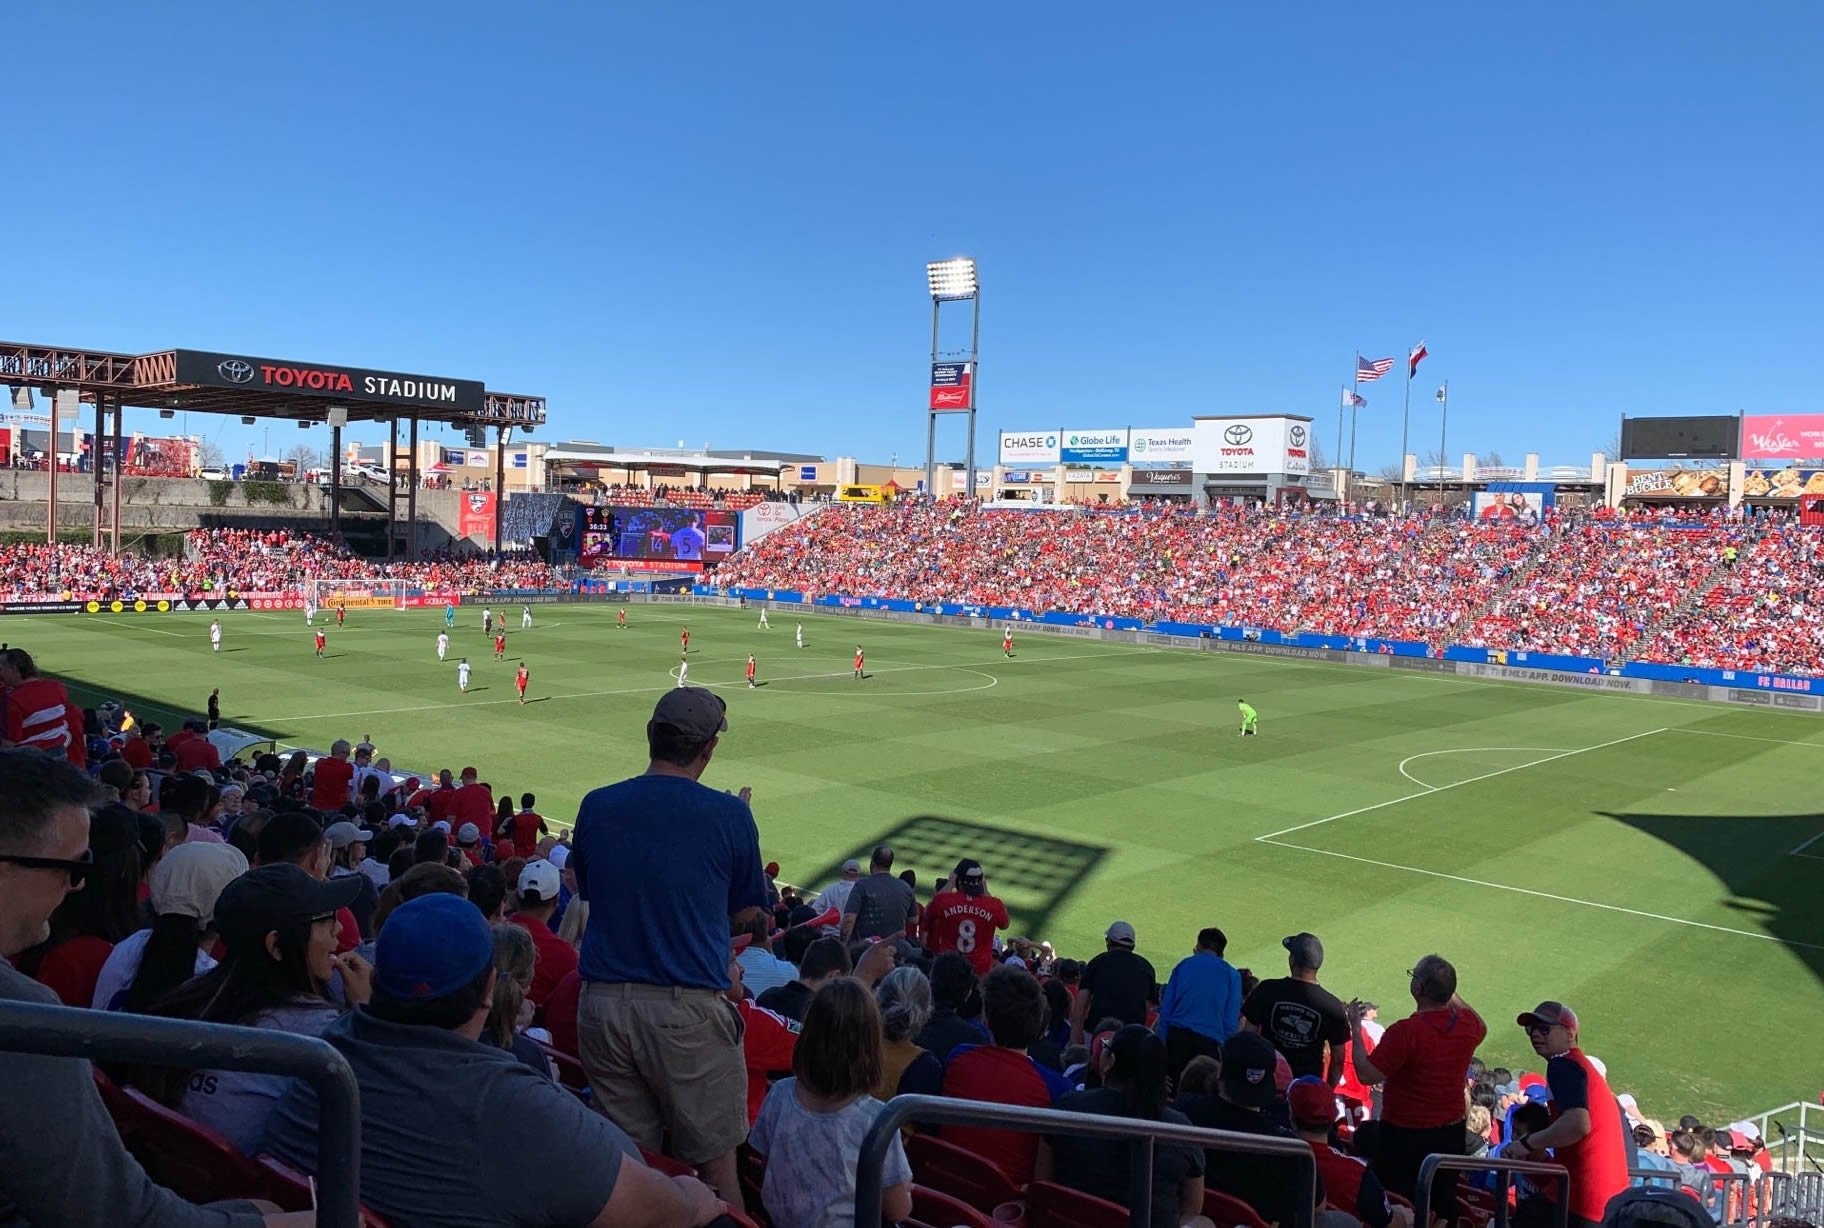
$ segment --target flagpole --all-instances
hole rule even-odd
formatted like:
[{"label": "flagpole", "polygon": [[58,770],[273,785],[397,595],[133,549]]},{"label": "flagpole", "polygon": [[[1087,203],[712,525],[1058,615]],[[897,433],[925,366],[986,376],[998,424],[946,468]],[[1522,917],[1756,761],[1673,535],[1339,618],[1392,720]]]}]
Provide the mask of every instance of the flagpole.
[{"label": "flagpole", "polygon": [[1402,512],[1404,512],[1409,493],[1406,477],[1406,466],[1409,444],[1410,388],[1414,365],[1410,353],[1407,358],[1408,373],[1405,382],[1402,428],[1400,499]]},{"label": "flagpole", "polygon": [[[1441,386],[1439,396],[1442,407],[1440,433],[1439,467],[1440,501],[1443,502],[1443,490],[1444,486],[1443,467],[1447,458],[1448,386],[1447,378]],[[1469,474],[1463,474],[1466,483]]]},{"label": "flagpole", "polygon": [[1361,357],[1359,351],[1355,354],[1355,361],[1352,373],[1350,412],[1350,442],[1345,483],[1346,489],[1352,486],[1355,469],[1355,459],[1359,405],[1358,400]]}]

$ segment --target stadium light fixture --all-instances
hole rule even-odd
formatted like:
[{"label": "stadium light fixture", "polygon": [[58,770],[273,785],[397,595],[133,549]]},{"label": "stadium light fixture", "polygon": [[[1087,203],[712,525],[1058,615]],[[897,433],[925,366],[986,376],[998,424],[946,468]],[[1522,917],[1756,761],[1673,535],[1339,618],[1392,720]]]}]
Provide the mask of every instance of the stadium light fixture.
[{"label": "stadium light fixture", "polygon": [[928,263],[927,268],[931,297],[937,301],[967,300],[975,297],[977,290],[977,277],[976,262],[971,258],[956,258],[949,260]]},{"label": "stadium light fixture", "polygon": [[242,416],[240,419],[240,423],[244,426],[251,426],[255,424],[255,418],[251,416]]}]

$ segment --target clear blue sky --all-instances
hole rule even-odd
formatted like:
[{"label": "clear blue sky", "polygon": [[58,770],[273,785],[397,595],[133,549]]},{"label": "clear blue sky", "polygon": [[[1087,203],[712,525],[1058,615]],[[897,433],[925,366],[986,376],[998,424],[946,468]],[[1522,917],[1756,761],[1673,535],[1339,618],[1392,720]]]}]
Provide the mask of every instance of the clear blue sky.
[{"label": "clear blue sky", "polygon": [[[984,281],[979,456],[992,462],[997,428],[1173,426],[1195,413],[1293,411],[1315,415],[1327,449],[1354,350],[1395,356],[1423,337],[1433,352],[1414,387],[1414,450],[1436,446],[1436,381],[1452,386],[1451,448],[1576,464],[1610,439],[1620,414],[1819,410],[1824,5],[1788,0],[1738,10],[1713,3],[1274,5],[723,3],[92,3],[22,0],[7,10],[11,68],[3,106],[12,170],[0,207],[9,260],[0,337],[131,350],[190,346],[462,376],[550,398],[554,437],[922,458],[929,313],[922,263],[974,254]],[[1370,386],[1358,461],[1372,470],[1398,453],[1400,380]],[[949,421],[939,455],[961,456],[962,423]],[[223,439],[232,460],[249,442],[238,424]]]}]

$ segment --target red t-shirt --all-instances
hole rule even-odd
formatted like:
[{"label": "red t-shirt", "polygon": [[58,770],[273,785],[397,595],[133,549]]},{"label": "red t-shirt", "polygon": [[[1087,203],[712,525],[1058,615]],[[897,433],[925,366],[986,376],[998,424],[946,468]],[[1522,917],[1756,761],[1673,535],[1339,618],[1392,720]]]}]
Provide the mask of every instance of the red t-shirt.
[{"label": "red t-shirt", "polygon": [[113,944],[96,937],[83,936],[69,939],[50,949],[41,960],[36,979],[55,993],[64,1005],[87,1009],[92,1005],[96,983],[103,965],[113,950]]},{"label": "red t-shirt", "polygon": [[1006,906],[997,898],[990,895],[970,896],[960,891],[946,891],[935,896],[925,911],[924,922],[927,948],[934,954],[956,951],[967,958],[978,975],[984,976],[991,970],[994,934],[1011,926]]},{"label": "red t-shirt", "polygon": [[121,758],[136,770],[144,771],[150,768],[154,759],[149,744],[144,737],[136,734],[125,742],[121,750]]},{"label": "red t-shirt", "polygon": [[333,757],[323,757],[315,763],[315,775],[310,797],[311,806],[320,810],[340,810],[350,800],[350,787],[355,770],[353,764],[346,760]]},{"label": "red t-shirt", "polygon": [[551,1033],[553,1048],[574,1057],[579,1054],[578,1019],[580,1007],[581,979],[578,971],[573,970],[559,981],[539,1013],[534,1018]]},{"label": "red t-shirt", "polygon": [[181,772],[189,772],[201,769],[215,771],[222,767],[219,752],[205,737],[199,735],[184,740],[175,752],[177,769]]},{"label": "red t-shirt", "polygon": [[748,1081],[747,1104],[750,1128],[756,1120],[770,1088],[770,1076],[791,1073],[800,1024],[759,1006],[752,999],[745,999],[736,1005],[744,1023],[743,1048]]},{"label": "red t-shirt", "polygon": [[[954,1050],[945,1071],[941,1093],[947,1097],[1010,1105],[1049,1108],[1065,1085],[1062,1076],[1057,1076],[1057,1091],[1025,1053],[989,1045],[980,1045]],[[1038,1139],[1036,1135],[997,1129],[945,1126],[942,1133],[944,1139],[997,1164],[1016,1186],[1024,1186],[1032,1179]]]},{"label": "red t-shirt", "polygon": [[529,859],[535,857],[539,839],[546,831],[544,820],[534,811],[522,811],[511,818],[512,828],[511,837],[514,854]]},{"label": "red t-shirt", "polygon": [[559,983],[579,966],[577,951],[571,945],[555,935],[543,920],[536,921],[518,914],[512,914],[507,919],[527,930],[532,938],[536,956],[532,982],[527,994],[528,999],[536,1006],[542,1006],[548,1001]]},{"label": "red t-shirt", "polygon": [[[1579,1049],[1574,1048],[1549,1060],[1546,1071],[1554,1120],[1572,1108],[1586,1109],[1591,1125],[1590,1133],[1574,1145],[1553,1148],[1553,1161],[1566,1167],[1570,1182],[1570,1215],[1600,1223],[1607,1201],[1630,1185],[1626,1146],[1621,1136],[1622,1116],[1605,1078]],[[1548,1195],[1555,1194],[1557,1183],[1545,1182]]]},{"label": "red t-shirt", "polygon": [[428,798],[427,811],[430,822],[451,821],[455,811],[457,791],[454,787],[441,787]]},{"label": "red t-shirt", "polygon": [[455,791],[451,804],[453,825],[458,828],[464,823],[474,823],[478,831],[491,833],[494,827],[495,804],[490,791],[485,785],[477,784],[465,785]]},{"label": "red t-shirt", "polygon": [[1382,1117],[1387,1124],[1406,1129],[1429,1129],[1463,1121],[1466,1115],[1464,1093],[1469,1062],[1487,1033],[1486,1025],[1474,1011],[1464,1008],[1417,1012],[1388,1026],[1368,1061],[1385,1075]]}]

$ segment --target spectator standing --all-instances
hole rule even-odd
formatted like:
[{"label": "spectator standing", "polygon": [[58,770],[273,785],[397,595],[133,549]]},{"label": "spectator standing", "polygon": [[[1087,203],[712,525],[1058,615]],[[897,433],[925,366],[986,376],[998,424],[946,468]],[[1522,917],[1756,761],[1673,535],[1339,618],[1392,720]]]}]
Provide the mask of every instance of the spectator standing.
[{"label": "spectator standing", "polygon": [[842,936],[844,940],[892,938],[905,935],[916,922],[918,909],[915,893],[911,887],[891,872],[895,852],[890,846],[882,845],[873,850],[870,860],[869,875],[859,880],[849,892],[843,907]]},{"label": "spectator standing", "polygon": [[569,865],[590,911],[579,958],[584,987],[579,1019],[579,1048],[597,1106],[643,1146],[656,1149],[667,1136],[675,1158],[696,1167],[725,1200],[741,1201],[734,1152],[746,1134],[746,1081],[738,1015],[727,999],[730,924],[742,925],[764,909],[765,888],[756,828],[745,787],[738,798],[699,784],[728,725],[723,700],[704,688],[677,687],[661,697],[646,728],[650,759],[646,774],[591,792],[581,801]]},{"label": "spectator standing", "polygon": [[[1550,1159],[1568,1169],[1570,1183],[1569,1208],[1571,1228],[1591,1228],[1601,1223],[1608,1200],[1628,1187],[1626,1149],[1621,1136],[1623,1118],[1601,1070],[1578,1046],[1579,1022],[1576,1012],[1562,1003],[1548,1000],[1515,1021],[1526,1032],[1535,1052],[1547,1060],[1545,1076],[1550,1089],[1552,1120],[1548,1126],[1504,1147],[1502,1154],[1521,1159]],[[1517,1225],[1550,1223],[1556,1183],[1548,1183],[1536,1196],[1519,1202]]]},{"label": "spectator standing", "polygon": [[[846,907],[849,896],[861,876],[861,866],[857,859],[847,859],[841,866],[839,879],[821,893],[813,903],[819,910],[835,909],[840,915]],[[832,932],[835,927],[831,927],[825,932]]]},{"label": "spectator standing", "polygon": [[[256,1228],[260,1225],[309,1225],[314,1215],[263,1217],[252,1208],[200,1208],[155,1185],[125,1149],[95,1086],[92,1065],[84,1059],[51,1057],[0,1051],[0,1139],[0,1221],[9,1224],[131,1224],[146,1228]],[[100,800],[96,786],[74,767],[33,750],[0,750],[0,928],[0,999],[36,1005],[56,1005],[55,994],[14,969],[8,960],[46,940],[52,915],[68,894],[82,887],[89,863],[89,809]]]},{"label": "spectator standing", "polygon": [[[675,1228],[699,1228],[722,1210],[713,1193],[692,1178],[663,1179],[645,1165],[625,1133],[508,1052],[479,1043],[494,1002],[494,937],[479,912],[459,896],[432,893],[392,910],[378,940],[371,1001],[335,1022],[323,1037],[347,1059],[362,1090],[361,1202],[398,1225],[474,1226],[513,1223],[632,1228],[659,1223]],[[317,1170],[318,1114],[315,1088],[299,1082],[280,1100],[263,1143],[266,1151],[308,1174]],[[500,1157],[521,1152],[539,1156],[562,1180],[505,1183],[499,1179]]]},{"label": "spectator standing", "polygon": [[1247,997],[1242,1010],[1243,1027],[1263,1035],[1286,1058],[1295,1077],[1321,1076],[1333,1087],[1341,1082],[1350,1029],[1343,1002],[1318,984],[1317,977],[1325,956],[1322,943],[1315,935],[1305,932],[1281,940],[1288,953],[1288,977],[1264,981]]},{"label": "spectator standing", "polygon": [[[1042,1139],[1035,1164],[1035,1180],[1058,1182],[1098,1197],[1131,1206],[1143,1197],[1150,1200],[1153,1225],[1209,1225],[1201,1216],[1204,1192],[1205,1155],[1198,1146],[1160,1142],[1154,1151],[1151,1189],[1139,1188],[1142,1167],[1134,1163],[1133,1145],[1128,1140],[1060,1135]],[[1186,1115],[1167,1106],[1166,1046],[1162,1039],[1141,1025],[1127,1025],[1101,1050],[1101,1086],[1066,1094],[1055,1105],[1060,1110],[1190,1125]]]},{"label": "spectator standing", "polygon": [[[1000,967],[991,972],[983,986],[984,1013],[991,1038],[991,1044],[959,1047],[948,1057],[941,1092],[948,1097],[1020,1106],[1048,1108],[1072,1088],[1060,1074],[1036,1063],[1026,1051],[1042,1034],[1045,1003],[1038,981],[1023,969]],[[1017,1187],[1032,1180],[1038,1142],[1036,1135],[991,1128],[946,1126],[945,1139],[997,1164]]]},{"label": "spectator standing", "polygon": [[337,812],[351,800],[355,768],[350,761],[351,745],[346,739],[337,739],[332,744],[329,756],[316,760],[309,798],[310,805],[319,811]]},{"label": "spectator standing", "polygon": [[[811,1005],[793,1056],[793,1077],[772,1086],[748,1141],[753,1150],[767,1160],[761,1200],[775,1228],[854,1228],[855,1178],[861,1143],[884,1106],[869,1093],[880,1080],[883,1063],[881,1020],[871,991],[857,980],[841,977],[820,990]],[[898,1136],[890,1139],[881,1177],[883,1223],[897,1223],[912,1215],[911,1171]]]},{"label": "spectator standing", "polygon": [[1124,1024],[1147,1025],[1150,1005],[1157,998],[1157,977],[1153,964],[1135,952],[1136,936],[1133,927],[1125,921],[1116,921],[1109,926],[1105,936],[1105,952],[1091,959],[1083,971],[1077,1005],[1079,1015],[1097,1020],[1113,1018]]},{"label": "spectator standing", "polygon": [[[1433,954],[1422,957],[1409,972],[1409,991],[1416,1006],[1413,1014],[1388,1026],[1370,1056],[1363,1026],[1364,1003],[1355,999],[1345,1008],[1355,1051],[1354,1069],[1363,1082],[1382,1085],[1381,1131],[1374,1158],[1375,1171],[1387,1188],[1409,1200],[1415,1198],[1419,1169],[1428,1155],[1465,1155],[1467,1125],[1463,1075],[1488,1031],[1482,1018],[1458,995],[1456,969],[1443,957]],[[1440,1173],[1434,1182],[1433,1203],[1439,1215],[1448,1221],[1455,1219],[1455,1173]]]},{"label": "spectator standing", "polygon": [[[1263,1036],[1242,1030],[1223,1043],[1217,1091],[1182,1095],[1174,1105],[1196,1126],[1274,1137],[1294,1137],[1264,1112],[1276,1099],[1274,1048]],[[1206,1153],[1205,1185],[1246,1201],[1266,1221],[1283,1225],[1294,1223],[1298,1167],[1290,1161],[1211,1148]],[[1320,1173],[1315,1203],[1320,1207],[1326,1198]]]},{"label": "spectator standing", "polygon": [[542,1008],[559,982],[578,967],[577,951],[553,932],[549,925],[561,890],[561,873],[551,862],[542,859],[528,862],[519,876],[508,921],[527,930],[536,952],[536,962],[527,996],[536,1008]]},{"label": "spectator standing", "polygon": [[1200,930],[1194,952],[1175,966],[1162,995],[1157,1028],[1167,1047],[1167,1070],[1174,1079],[1192,1058],[1200,1055],[1217,1056],[1221,1045],[1238,1027],[1242,998],[1239,972],[1225,959],[1227,937],[1220,928],[1212,927]]},{"label": "spectator standing", "polygon": [[986,976],[992,967],[995,932],[1010,927],[1009,914],[1004,902],[989,893],[984,869],[978,861],[964,858],[957,866],[948,891],[940,890],[934,895],[923,922],[928,950],[936,955],[954,951],[966,959],[978,977]]}]

